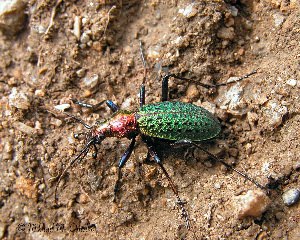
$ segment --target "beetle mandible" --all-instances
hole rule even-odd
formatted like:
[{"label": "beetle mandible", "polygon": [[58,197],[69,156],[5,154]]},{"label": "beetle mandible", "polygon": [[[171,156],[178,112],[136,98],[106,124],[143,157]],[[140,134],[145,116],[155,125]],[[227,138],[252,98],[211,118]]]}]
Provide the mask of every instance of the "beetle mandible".
[{"label": "beetle mandible", "polygon": [[[229,84],[230,83],[224,83],[213,85],[204,84],[173,74],[168,74],[163,77],[162,84],[161,102],[149,104],[145,104],[145,72],[144,79],[139,92],[140,93],[139,102],[140,108],[136,111],[131,111],[121,110],[116,104],[109,100],[103,101],[96,105],[87,104],[73,99],[73,102],[83,107],[96,108],[105,103],[113,111],[113,115],[104,122],[97,122],[91,126],[87,124],[82,120],[66,112],[64,113],[80,122],[83,126],[89,130],[85,133],[87,139],[85,146],[81,151],[68,165],[63,171],[59,177],[55,189],[55,201],[57,204],[57,192],[58,186],[64,175],[75,162],[80,161],[87,155],[92,146],[94,148],[93,157],[97,158],[97,146],[107,137],[127,138],[132,141],[120,159],[118,166],[118,175],[114,190],[114,201],[116,200],[116,196],[122,176],[121,171],[133,151],[136,141],[136,137],[140,135],[148,150],[147,158],[151,157],[160,168],[168,180],[177,200],[177,204],[181,210],[187,228],[190,229],[190,222],[188,214],[180,197],[179,193],[157,153],[155,147],[155,140],[160,139],[167,140],[171,142],[173,146],[191,145],[200,149],[206,153],[215,160],[220,162],[230,169],[236,172],[262,189],[266,188],[244,173],[234,168],[199,145],[198,142],[214,138],[221,132],[221,126],[219,122],[208,110],[190,103],[176,102],[168,101],[168,82],[171,77],[181,80],[194,82],[199,85],[208,89]],[[256,70],[236,80],[235,82],[247,78],[257,72]],[[144,67],[146,69],[145,61],[141,45],[141,55]]]}]

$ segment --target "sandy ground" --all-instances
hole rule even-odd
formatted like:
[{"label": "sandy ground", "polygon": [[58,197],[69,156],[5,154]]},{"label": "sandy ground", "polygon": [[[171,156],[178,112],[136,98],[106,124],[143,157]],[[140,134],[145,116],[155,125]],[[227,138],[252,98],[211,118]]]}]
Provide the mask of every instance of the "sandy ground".
[{"label": "sandy ground", "polygon": [[[1,150],[0,169],[0,238],[5,239],[215,239],[300,239],[300,214],[299,203],[289,207],[283,203],[281,195],[287,189],[299,187],[300,151],[300,117],[299,113],[300,73],[300,9],[298,1],[275,0],[247,1],[158,1],[102,1],[98,0],[78,1],[59,1],[31,0],[25,5],[26,19],[19,19],[25,28],[16,33],[9,33],[9,28],[0,37]],[[107,99],[113,100],[123,109],[137,111],[139,87],[143,80],[144,69],[140,56],[139,41],[142,41],[147,63],[146,92],[146,103],[160,102],[161,92],[161,77],[168,71],[206,84],[224,83],[231,77],[240,77],[258,68],[257,73],[239,83],[218,87],[214,93],[194,83],[177,80],[170,80],[170,99],[178,101],[188,102],[208,108],[222,123],[222,132],[218,138],[202,145],[207,149],[271,189],[269,208],[257,217],[239,217],[234,203],[238,197],[252,190],[257,190],[256,186],[216,162],[211,161],[203,152],[187,147],[175,150],[161,145],[159,151],[165,166],[178,188],[191,220],[192,231],[186,230],[171,189],[165,177],[157,166],[143,164],[148,150],[139,139],[135,149],[123,171],[123,178],[118,203],[113,203],[113,190],[117,175],[118,160],[131,142],[127,139],[110,138],[105,140],[99,148],[97,159],[93,159],[91,153],[82,161],[76,164],[64,177],[58,188],[58,207],[54,201],[54,190],[59,174],[84,146],[84,139],[75,140],[73,134],[84,130],[83,126],[58,111],[54,106],[66,107],[66,111],[80,117],[89,124],[107,119],[112,113],[105,105],[94,112],[74,105],[70,99],[74,98],[94,104]]]}]

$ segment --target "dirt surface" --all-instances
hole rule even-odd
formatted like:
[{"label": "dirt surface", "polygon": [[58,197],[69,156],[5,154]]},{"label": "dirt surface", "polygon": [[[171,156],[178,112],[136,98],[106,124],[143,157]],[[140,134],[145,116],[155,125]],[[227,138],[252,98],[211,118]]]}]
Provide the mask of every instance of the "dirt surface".
[{"label": "dirt surface", "polygon": [[[0,237],[4,239],[226,239],[300,239],[300,214],[299,203],[289,207],[284,205],[281,196],[285,190],[299,187],[300,149],[300,107],[299,103],[300,83],[300,10],[299,1],[273,0],[249,1],[129,1],[66,1],[30,0],[25,9],[27,16],[23,29],[17,34],[10,35],[5,32],[0,36],[1,151],[0,168]],[[84,138],[78,141],[72,137],[74,133],[85,131],[83,126],[60,112],[54,107],[63,104],[71,104],[66,111],[82,118],[88,124],[108,118],[112,112],[104,105],[94,112],[77,106],[69,99],[74,98],[94,104],[107,99],[112,100],[124,109],[137,110],[139,87],[143,80],[144,70],[140,55],[139,41],[142,41],[147,63],[146,92],[146,103],[160,102],[161,92],[161,77],[168,71],[206,84],[224,83],[231,77],[242,76],[258,68],[257,73],[240,82],[218,87],[214,93],[194,83],[177,80],[170,80],[170,99],[177,101],[190,102],[209,109],[222,123],[222,132],[216,140],[207,142],[203,146],[240,170],[244,171],[262,184],[271,188],[270,203],[267,210],[258,217],[238,217],[234,203],[236,197],[257,189],[255,185],[210,159],[203,152],[187,147],[175,150],[164,146],[158,147],[166,168],[178,188],[191,220],[192,231],[186,230],[169,183],[157,166],[144,164],[148,148],[138,139],[135,150],[123,170],[123,177],[117,204],[113,203],[114,186],[117,176],[118,161],[130,143],[128,139],[108,138],[99,147],[97,159],[93,159],[91,150],[86,158],[68,171],[58,188],[58,206],[54,201],[54,191],[58,176],[68,164],[84,147]]]}]

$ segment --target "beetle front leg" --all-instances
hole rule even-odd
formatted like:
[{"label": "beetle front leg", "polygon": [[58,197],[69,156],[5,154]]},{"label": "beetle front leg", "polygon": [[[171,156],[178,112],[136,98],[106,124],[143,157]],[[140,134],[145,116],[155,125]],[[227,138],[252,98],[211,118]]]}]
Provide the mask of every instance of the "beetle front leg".
[{"label": "beetle front leg", "polygon": [[117,194],[118,190],[119,192],[119,187],[122,176],[122,174],[121,170],[124,166],[129,158],[134,148],[135,142],[136,141],[135,138],[133,138],[130,144],[125,152],[120,159],[118,167],[118,176],[117,180],[115,184],[114,191],[114,197],[113,201],[116,202]]}]

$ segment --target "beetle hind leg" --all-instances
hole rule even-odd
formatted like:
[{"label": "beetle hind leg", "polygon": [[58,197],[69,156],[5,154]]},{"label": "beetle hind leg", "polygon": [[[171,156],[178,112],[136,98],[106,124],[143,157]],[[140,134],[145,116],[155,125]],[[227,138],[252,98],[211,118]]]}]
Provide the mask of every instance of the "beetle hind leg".
[{"label": "beetle hind leg", "polygon": [[245,173],[235,168],[229,164],[224,161],[220,159],[216,156],[208,151],[198,144],[190,140],[185,139],[176,142],[171,145],[175,147],[180,147],[186,145],[191,145],[199,149],[207,154],[213,159],[218,162],[219,162],[229,169],[234,171],[247,180],[251,182],[259,188],[263,190],[269,195],[269,189],[268,189],[259,183],[253,178],[249,176]]},{"label": "beetle hind leg", "polygon": [[229,85],[229,84],[241,81],[257,73],[257,70],[253,70],[253,71],[243,76],[238,78],[233,81],[224,83],[212,84],[208,84],[202,83],[196,80],[191,79],[179,76],[175,74],[168,74],[163,77],[162,82],[162,92],[161,101],[168,101],[168,95],[169,91],[168,82],[170,77],[180,80],[190,82],[203,87],[207,89],[215,89],[216,87]]},{"label": "beetle hind leg", "polygon": [[145,138],[143,138],[143,139],[147,146],[148,150],[148,155],[146,156],[150,155],[159,166],[164,174],[168,180],[175,195],[177,199],[177,202],[176,202],[178,206],[181,210],[181,215],[182,217],[185,221],[186,228],[189,230],[191,229],[189,216],[187,211],[184,206],[184,202],[181,199],[179,195],[179,193],[172,180],[162,163],[160,159],[154,149],[153,145]]}]

